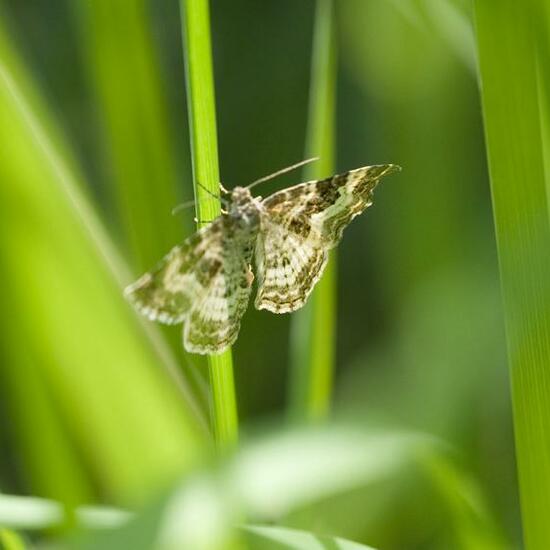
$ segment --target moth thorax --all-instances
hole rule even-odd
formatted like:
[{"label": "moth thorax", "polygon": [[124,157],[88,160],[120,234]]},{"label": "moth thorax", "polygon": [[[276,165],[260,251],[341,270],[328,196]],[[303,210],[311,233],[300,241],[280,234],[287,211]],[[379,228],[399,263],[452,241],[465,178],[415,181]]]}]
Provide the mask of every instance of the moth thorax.
[{"label": "moth thorax", "polygon": [[248,188],[242,187],[235,187],[231,193],[231,201],[233,205],[238,206],[243,206],[251,202],[252,202],[252,196]]},{"label": "moth thorax", "polygon": [[243,187],[237,187],[232,190],[231,195],[231,202],[230,213],[238,214],[242,214],[246,212],[252,212],[258,209],[253,198],[249,190]]},{"label": "moth thorax", "polygon": [[259,213],[258,205],[248,189],[243,187],[235,187],[231,193],[231,204],[229,212],[229,215],[233,217],[238,221],[240,225],[249,226],[253,226],[257,224]]}]

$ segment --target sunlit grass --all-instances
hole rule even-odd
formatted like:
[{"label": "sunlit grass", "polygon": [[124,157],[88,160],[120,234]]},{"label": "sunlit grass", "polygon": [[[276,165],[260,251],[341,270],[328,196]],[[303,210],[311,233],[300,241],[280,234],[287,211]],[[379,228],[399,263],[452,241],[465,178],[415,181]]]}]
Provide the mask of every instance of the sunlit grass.
[{"label": "sunlit grass", "polygon": [[[184,382],[170,348],[152,323],[142,321],[122,298],[121,288],[183,238],[182,219],[168,215],[190,182],[176,167],[187,164],[188,150],[176,150],[175,132],[186,132],[187,120],[173,117],[166,86],[184,87],[180,69],[165,83],[157,50],[183,31],[197,219],[207,222],[219,215],[219,175],[209,3],[205,0],[180,0],[182,27],[174,16],[172,31],[160,5],[100,1],[74,6],[75,40],[84,52],[82,68],[94,99],[84,107],[97,114],[98,128],[78,129],[96,136],[100,148],[85,157],[102,181],[89,183],[35,84],[0,25],[0,278],[3,300],[0,383],[6,420],[0,430],[10,446],[0,489],[19,495],[0,495],[0,546],[20,550],[31,532],[33,543],[90,550],[215,550],[271,550],[278,547],[399,548],[511,549],[492,509],[497,498],[514,494],[496,474],[497,491],[477,475],[481,461],[498,471],[507,411],[494,411],[491,398],[503,390],[496,383],[474,387],[467,373],[495,360],[487,319],[477,319],[465,328],[462,317],[485,308],[492,323],[499,315],[490,298],[476,308],[450,308],[448,304],[475,299],[485,286],[452,286],[485,260],[490,247],[475,247],[491,237],[473,231],[469,218],[484,214],[473,195],[479,163],[465,162],[464,143],[484,153],[471,137],[476,106],[457,83],[456,67],[447,71],[452,50],[470,79],[474,67],[466,9],[457,1],[420,0],[409,4],[318,1],[315,16],[306,155],[322,157],[303,177],[310,179],[334,174],[336,69],[335,23],[346,21],[340,70],[341,158],[357,159],[384,151],[382,160],[405,164],[404,184],[388,185],[373,218],[384,228],[351,261],[370,261],[368,292],[380,292],[367,318],[339,318],[343,374],[355,391],[340,394],[365,406],[366,423],[358,413],[351,422],[333,423],[327,416],[332,406],[336,315],[334,257],[306,310],[293,315],[293,370],[287,386],[292,418],[326,420],[299,430],[273,422],[237,441],[239,429],[231,352],[209,358],[215,440],[224,452],[214,462],[194,396]],[[477,4],[478,34],[485,118],[509,337],[525,525],[529,548],[546,548],[548,540],[544,514],[548,507],[547,407],[548,243],[542,156],[532,37],[520,6],[508,1]],[[257,64],[254,48],[268,55],[257,27],[277,22],[275,12],[212,3],[219,100],[234,86],[236,96],[255,83]],[[268,404],[258,412],[245,407],[266,378],[281,381],[288,371],[270,358],[277,336],[261,347],[241,333],[239,344],[253,361],[238,385],[246,421],[271,413],[278,396],[258,394]],[[292,112],[277,94],[296,84],[291,77],[257,93],[261,109],[278,118]],[[291,65],[310,52],[291,48],[292,28],[278,28],[276,60]],[[246,159],[267,143],[274,162],[280,155],[269,125],[260,127]],[[234,154],[248,138],[242,128],[229,128],[235,143],[225,143],[223,153]],[[370,334],[362,348],[346,349],[346,329]],[[425,416],[438,432],[445,442],[410,429]],[[451,425],[472,445],[449,451],[446,443],[454,440]],[[248,79],[232,79],[236,64],[253,68]],[[287,117],[285,131],[296,133],[305,120]],[[232,60],[232,46],[245,44],[243,59]],[[297,86],[294,98],[305,117],[305,100]],[[249,104],[238,102],[240,119],[250,118]],[[181,330],[171,327],[169,335],[181,349]],[[497,505],[509,513],[513,525],[513,501]],[[133,265],[130,275],[114,241]],[[454,339],[454,329],[474,333]],[[309,14],[299,36],[310,30]],[[227,26],[244,32],[223,35]],[[351,293],[343,287],[343,309]],[[380,395],[392,409],[377,406]],[[103,198],[97,211],[91,196]],[[472,257],[458,265],[465,249]],[[349,375],[356,364],[361,376]],[[377,41],[365,31],[375,28]],[[97,186],[107,194],[88,192]]]},{"label": "sunlit grass", "polygon": [[[2,210],[0,244],[2,287],[13,314],[3,320],[4,354],[2,374],[12,397],[10,413],[19,434],[20,453],[26,458],[26,480],[39,494],[51,496],[73,505],[95,497],[92,479],[96,480],[104,493],[116,502],[149,496],[153,488],[195,464],[204,445],[197,419],[191,412],[190,403],[167,373],[170,355],[158,339],[148,338],[122,297],[121,287],[128,274],[86,197],[82,178],[46,107],[25,72],[2,25],[0,32],[0,133],[5,155],[0,164]],[[85,466],[81,461],[82,453],[86,455]]]},{"label": "sunlit grass", "polygon": [[510,0],[497,1],[475,1],[477,36],[485,128],[504,306],[514,414],[514,420],[524,533],[526,549],[550,548],[550,525],[547,512],[550,507],[550,455],[548,451],[550,423],[550,223],[543,151],[549,145],[541,140],[541,110],[539,92],[536,51],[546,46],[546,31],[535,33],[535,12],[529,2],[523,4]]},{"label": "sunlit grass", "polygon": [[[293,314],[291,340],[291,374],[288,387],[290,416],[296,420],[319,419],[326,416],[330,407],[335,359],[336,305],[336,253],[332,250],[330,259],[322,277],[303,309]],[[305,153],[305,158],[319,156],[319,161],[307,166],[304,172],[304,182],[329,176],[334,173],[335,139],[336,50],[333,0],[318,0],[316,10],[311,74],[308,123]]]},{"label": "sunlit grass", "polygon": [[[207,0],[181,0],[180,4],[187,82],[188,105],[197,219],[199,227],[219,216],[221,211],[220,201],[213,197],[220,196],[220,181],[219,172],[214,88],[210,32],[209,8]],[[221,447],[234,444],[238,436],[238,417],[234,383],[232,354],[230,349],[219,355],[208,356],[208,361],[212,395],[212,420],[215,437]]]},{"label": "sunlit grass", "polygon": [[[159,65],[160,58],[153,40],[147,13],[139,3],[99,0],[92,3],[81,2],[71,3],[86,70],[86,76],[98,109],[100,133],[99,147],[101,163],[100,175],[105,183],[98,187],[106,189],[109,205],[114,205],[114,212],[107,212],[117,222],[113,225],[120,234],[120,240],[137,274],[152,267],[176,243],[182,239],[186,217],[170,215],[172,208],[181,201],[184,184],[189,195],[192,185],[178,174],[173,139],[174,128],[167,111],[167,96]],[[188,155],[180,155],[184,161],[178,164],[185,166]]]},{"label": "sunlit grass", "polygon": [[4,550],[23,550],[27,547],[25,543],[23,538],[17,533],[13,531],[6,529],[0,528],[0,543],[3,549]]}]

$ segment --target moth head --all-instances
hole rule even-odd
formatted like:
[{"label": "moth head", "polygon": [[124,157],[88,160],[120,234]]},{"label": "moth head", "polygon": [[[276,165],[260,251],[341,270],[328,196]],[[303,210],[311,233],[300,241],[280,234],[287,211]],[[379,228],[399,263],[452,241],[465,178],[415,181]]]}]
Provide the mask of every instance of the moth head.
[{"label": "moth head", "polygon": [[247,227],[257,225],[259,213],[258,207],[248,188],[236,187],[231,191],[231,205],[229,211],[229,215],[235,219],[240,226]]},{"label": "moth head", "polygon": [[231,201],[234,206],[239,207],[244,206],[252,201],[252,196],[248,188],[242,187],[235,187],[231,192]]}]

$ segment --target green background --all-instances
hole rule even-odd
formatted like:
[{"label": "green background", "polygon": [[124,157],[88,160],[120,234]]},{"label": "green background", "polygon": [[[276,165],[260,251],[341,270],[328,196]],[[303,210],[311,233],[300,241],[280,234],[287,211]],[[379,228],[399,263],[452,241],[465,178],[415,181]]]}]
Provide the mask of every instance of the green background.
[{"label": "green background", "polygon": [[[120,296],[123,288],[193,230],[192,209],[171,216],[171,207],[193,196],[179,8],[177,1],[3,1],[0,8],[0,58],[10,68],[59,158],[53,161],[6,92],[0,101],[0,270],[3,310],[0,343],[0,491],[49,497],[71,504],[100,502],[125,506],[157,497],[176,476],[212,462],[205,420],[208,414],[205,361],[182,353],[179,327],[149,327],[139,321]],[[372,208],[349,227],[339,248],[336,376],[333,416],[373,430],[421,432],[441,439],[458,470],[467,472],[498,536],[516,546],[521,538],[503,318],[469,2],[417,2],[348,0],[336,3],[338,47],[336,170],[389,162],[401,165],[404,171],[381,182]],[[226,187],[242,185],[304,158],[312,40],[314,2],[237,0],[210,3],[221,179]],[[342,536],[381,548],[489,548],[457,544],[451,529],[468,530],[462,513],[440,504],[454,477],[440,463],[429,470],[442,482],[433,484],[409,467],[366,488],[359,485],[287,515],[283,524]],[[268,433],[286,417],[290,318],[250,309],[244,317],[234,354],[237,400],[242,431]],[[263,196],[301,180],[295,172],[255,189]],[[60,179],[59,165],[78,193],[70,199]],[[456,480],[469,495],[469,481]]]}]

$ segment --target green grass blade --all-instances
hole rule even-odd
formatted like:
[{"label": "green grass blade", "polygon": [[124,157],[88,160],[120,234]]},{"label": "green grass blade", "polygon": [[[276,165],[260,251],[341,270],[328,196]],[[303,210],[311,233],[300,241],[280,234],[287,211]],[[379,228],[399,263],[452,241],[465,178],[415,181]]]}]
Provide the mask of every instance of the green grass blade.
[{"label": "green grass blade", "polygon": [[405,3],[398,0],[390,0],[396,11],[422,32],[429,32],[441,36],[456,56],[472,74],[476,74],[475,46],[471,22],[468,16],[454,0],[417,0]]},{"label": "green grass blade", "polygon": [[444,454],[431,452],[421,455],[420,464],[425,471],[441,499],[441,507],[446,509],[448,515],[451,520],[450,527],[455,539],[454,545],[462,550],[507,550],[510,546],[505,542],[505,538],[496,524],[482,491],[476,480],[469,476]]},{"label": "green grass blade", "polygon": [[256,525],[245,525],[241,527],[247,535],[247,539],[251,547],[257,550],[277,550],[283,548],[293,548],[303,550],[319,550],[323,548],[342,550],[374,550],[372,547],[361,544],[337,537],[332,537],[311,532],[283,527]]},{"label": "green grass blade", "polygon": [[[188,103],[196,211],[199,227],[204,222],[211,221],[220,215],[220,201],[214,197],[220,195],[215,103],[208,0],[180,0],[180,8],[182,20],[183,44],[186,66],[187,97]],[[230,349],[219,355],[209,356],[208,361],[212,393],[212,415],[213,427],[216,440],[221,447],[233,444],[238,438],[238,419],[234,383],[232,354]]]},{"label": "green grass blade", "polygon": [[[2,347],[21,351],[10,355],[10,361],[2,365],[2,370],[15,372],[28,361],[36,378],[32,383],[43,388],[54,407],[58,427],[69,434],[71,443],[78,449],[80,474],[101,487],[103,495],[119,500],[144,497],[162,483],[194,466],[202,454],[204,442],[186,401],[162,368],[163,360],[139,327],[122,295],[123,268],[113,247],[82,191],[84,187],[72,158],[45,106],[14,52],[4,27],[0,22],[0,138],[4,152],[0,166],[0,259],[3,288],[15,312],[2,321]],[[34,456],[43,459],[42,472],[54,487],[57,474],[61,486],[67,473],[60,471],[51,454],[43,453],[42,437],[35,437]],[[26,429],[35,435],[45,426],[30,392],[24,402],[29,421]],[[17,397],[25,397],[25,379],[15,380],[23,384]]]},{"label": "green grass blade", "polygon": [[[114,217],[123,247],[132,264],[134,277],[153,266],[177,243],[193,229],[189,215],[171,216],[171,211],[182,197],[182,181],[188,189],[188,197],[192,192],[187,155],[178,155],[182,159],[176,162],[174,135],[169,119],[168,94],[159,69],[160,56],[152,37],[152,19],[142,3],[129,0],[114,3],[106,0],[96,2],[74,2],[69,5],[74,12],[88,81],[93,92],[94,106],[97,105],[98,125],[101,131],[99,153],[102,167],[100,189],[105,186],[107,202],[114,204]],[[186,357],[181,367],[195,395],[202,397],[195,361]],[[181,331],[170,327],[159,327],[177,356],[182,357]]]},{"label": "green grass blade", "polygon": [[4,550],[25,550],[25,548],[28,548],[23,539],[19,534],[13,531],[4,528],[0,528],[0,547]]},{"label": "green grass blade", "polygon": [[[335,356],[336,284],[336,254],[332,253],[324,274],[305,307],[294,315],[291,336],[291,374],[289,390],[289,414],[296,419],[315,419],[325,417],[330,407]],[[310,164],[305,171],[305,180],[327,177],[334,172],[335,97],[336,79],[336,50],[332,0],[318,0],[315,18],[315,22],[308,124],[306,143],[306,158],[320,156],[318,163]]]},{"label": "green grass blade", "polygon": [[[0,525],[21,531],[44,530],[58,527],[67,522],[68,511],[61,503],[54,500],[29,496],[9,495],[0,494]],[[76,525],[90,529],[102,529],[118,527],[131,520],[133,516],[132,512],[116,508],[101,506],[81,506],[72,511]]]},{"label": "green grass blade", "polygon": [[479,0],[474,3],[481,79],[481,89],[503,297],[511,379],[515,432],[523,523],[526,549],[550,548],[550,524],[547,519],[550,506],[550,455],[548,451],[550,426],[550,226],[542,147],[535,49],[537,37],[529,2],[523,3],[512,0]]},{"label": "green grass blade", "polygon": [[[77,16],[79,33],[89,82],[94,92],[99,112],[104,172],[102,176],[109,182],[107,188],[112,196],[126,247],[137,271],[149,269],[176,243],[181,240],[183,216],[171,216],[171,211],[180,200],[182,192],[175,160],[174,147],[167,109],[167,99],[159,69],[159,59],[151,36],[150,19],[141,2],[100,0],[92,2],[77,2],[71,5]],[[187,156],[182,156],[184,167]]]}]

